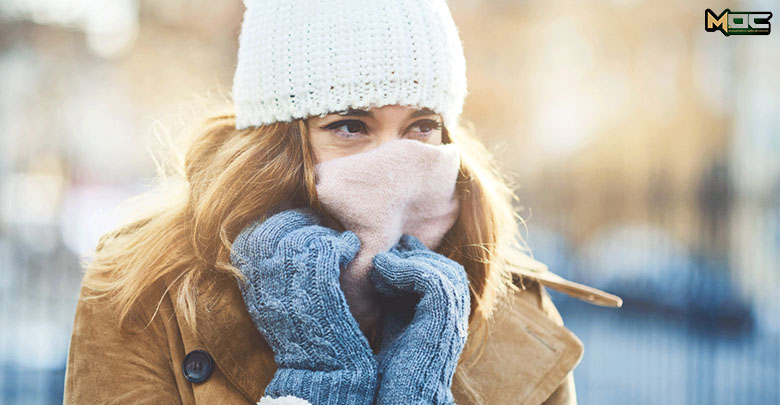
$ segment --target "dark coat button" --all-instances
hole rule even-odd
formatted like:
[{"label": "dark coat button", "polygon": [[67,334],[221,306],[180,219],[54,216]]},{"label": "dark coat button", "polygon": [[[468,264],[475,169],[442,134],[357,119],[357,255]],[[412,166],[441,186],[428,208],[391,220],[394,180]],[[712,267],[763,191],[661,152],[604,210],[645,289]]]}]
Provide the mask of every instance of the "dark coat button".
[{"label": "dark coat button", "polygon": [[186,355],[182,365],[183,374],[187,380],[193,383],[198,383],[206,380],[212,373],[214,363],[213,359],[209,353],[203,350],[193,350]]}]

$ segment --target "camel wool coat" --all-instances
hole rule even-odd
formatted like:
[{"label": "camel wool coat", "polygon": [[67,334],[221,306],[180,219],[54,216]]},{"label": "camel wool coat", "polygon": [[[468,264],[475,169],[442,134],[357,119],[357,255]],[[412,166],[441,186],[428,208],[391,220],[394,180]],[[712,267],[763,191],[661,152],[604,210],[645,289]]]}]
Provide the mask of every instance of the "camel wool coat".
[{"label": "camel wool coat", "polygon": [[[214,294],[198,296],[197,305],[197,328],[192,328],[186,323],[173,288],[150,296],[148,300],[140,302],[138,317],[147,328],[131,333],[120,332],[112,315],[100,301],[83,300],[83,286],[75,315],[65,377],[64,404],[255,404],[260,400],[276,369],[272,351],[254,325],[244,303],[235,277],[215,273],[214,277],[204,278],[200,283],[212,283]],[[572,372],[583,356],[583,343],[566,327],[540,280],[517,277],[517,284],[526,288],[500,302],[489,329],[487,344],[478,360],[470,366],[470,375],[475,378],[484,404],[577,404]],[[185,356],[196,350],[206,351],[214,362],[200,369],[202,381],[193,383],[185,374]],[[593,301],[594,289],[569,282],[569,294]],[[458,405],[471,404],[456,378],[452,390]],[[455,373],[462,372],[462,362]],[[156,311],[152,323],[147,322]]]}]

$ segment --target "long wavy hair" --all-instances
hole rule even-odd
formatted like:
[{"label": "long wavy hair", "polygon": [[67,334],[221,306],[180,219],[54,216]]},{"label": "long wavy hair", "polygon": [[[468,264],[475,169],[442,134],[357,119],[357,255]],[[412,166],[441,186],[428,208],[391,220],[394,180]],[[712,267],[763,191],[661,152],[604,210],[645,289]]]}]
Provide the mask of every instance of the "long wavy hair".
[{"label": "long wavy hair", "polygon": [[[184,309],[185,321],[194,328],[197,323],[196,302],[205,292],[194,289],[202,277],[211,272],[223,272],[245,280],[241,272],[230,263],[230,252],[233,239],[249,222],[265,217],[279,204],[307,205],[321,215],[328,216],[319,204],[315,186],[315,159],[305,119],[237,130],[233,109],[228,107],[225,112],[209,115],[196,129],[185,134],[184,143],[173,149],[169,164],[158,167],[162,188],[135,198],[135,202],[153,201],[118,228],[102,236],[92,258],[82,263],[86,269],[83,281],[86,299],[106,297],[116,313],[119,328],[123,328],[128,317],[147,291],[160,291],[149,287],[165,283],[165,292],[172,288],[177,289],[177,305]],[[443,128],[443,143],[455,143],[461,151],[461,164],[456,187],[461,203],[461,210],[455,224],[447,233],[437,251],[462,264],[468,273],[472,306],[469,318],[469,340],[477,340],[463,349],[455,379],[475,403],[481,403],[474,381],[468,377],[468,366],[477,360],[486,339],[488,322],[499,299],[518,287],[514,284],[529,250],[518,230],[524,221],[512,206],[516,197],[511,188],[509,179],[503,176],[495,165],[491,155],[471,131],[459,123],[457,128]]]}]

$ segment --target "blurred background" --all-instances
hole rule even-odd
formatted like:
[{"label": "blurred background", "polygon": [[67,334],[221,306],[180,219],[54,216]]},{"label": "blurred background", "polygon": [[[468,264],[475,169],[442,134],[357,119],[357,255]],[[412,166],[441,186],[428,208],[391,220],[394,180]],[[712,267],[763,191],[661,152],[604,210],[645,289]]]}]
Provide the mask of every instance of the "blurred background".
[{"label": "blurred background", "polygon": [[[780,404],[780,31],[766,36],[728,36],[704,30],[704,10],[771,11],[777,28],[780,1],[704,1],[592,0],[578,1],[449,0],[464,43],[470,92],[464,113],[504,169],[514,180],[528,227],[522,231],[538,259],[564,277],[620,295],[625,301],[622,309],[593,306],[550,291],[567,325],[585,344],[585,354],[574,373],[580,404]],[[79,261],[93,250],[99,236],[122,220],[116,208],[121,201],[150,187],[155,174],[156,133],[199,118],[192,111],[206,99],[224,94],[231,84],[243,7],[241,1],[173,0],[0,0],[0,404],[41,404],[62,402],[64,370],[81,273]]]}]

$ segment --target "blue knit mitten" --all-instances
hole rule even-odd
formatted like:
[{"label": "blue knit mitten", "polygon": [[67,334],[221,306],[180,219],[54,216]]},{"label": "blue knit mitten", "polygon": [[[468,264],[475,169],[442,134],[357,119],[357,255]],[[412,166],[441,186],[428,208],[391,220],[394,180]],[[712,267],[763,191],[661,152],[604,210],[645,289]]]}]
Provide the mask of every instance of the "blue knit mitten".
[{"label": "blue knit mitten", "polygon": [[369,344],[349,310],[339,282],[340,271],[353,259],[360,247],[360,241],[354,232],[346,231],[340,234],[335,230],[319,225],[319,218],[308,208],[283,211],[262,222],[256,221],[244,229],[234,241],[230,260],[248,279],[249,283],[240,283],[243,297],[254,323],[273,350],[278,368],[272,380],[266,388],[265,395],[275,397],[290,395],[305,399],[314,404],[372,404],[376,393],[377,364]]},{"label": "blue knit mitten", "polygon": [[388,251],[375,255],[370,276],[378,292],[383,295],[385,304],[381,349],[377,357],[379,372],[379,388],[377,404],[455,404],[451,386],[458,359],[467,339],[470,305],[469,284],[465,270],[462,265],[429,249],[413,236],[404,234],[399,243]]}]

